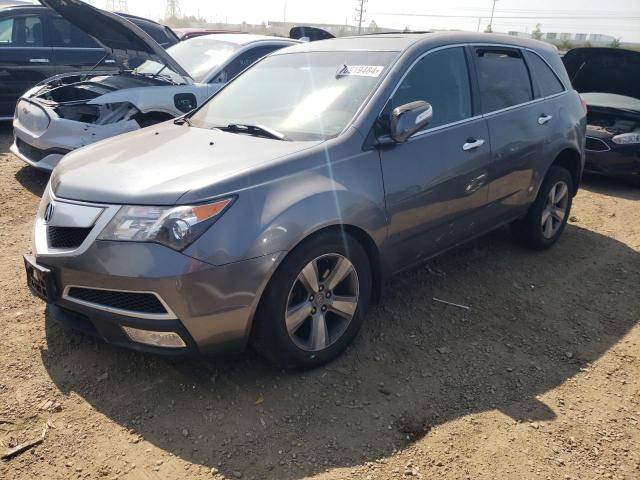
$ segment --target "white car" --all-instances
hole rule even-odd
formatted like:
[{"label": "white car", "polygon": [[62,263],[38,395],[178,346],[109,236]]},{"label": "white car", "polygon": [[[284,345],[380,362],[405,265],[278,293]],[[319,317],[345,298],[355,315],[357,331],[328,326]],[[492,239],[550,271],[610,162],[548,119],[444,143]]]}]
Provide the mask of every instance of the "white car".
[{"label": "white car", "polygon": [[[180,116],[198,106],[244,69],[272,51],[298,43],[295,39],[245,34],[216,34],[198,37],[178,43],[166,51],[148,35],[134,24],[112,13],[100,10],[78,0],[40,0],[43,4],[55,10],[72,23],[95,38],[121,68],[118,73],[97,71],[62,74],[49,79],[28,91],[19,99],[13,124],[15,140],[10,150],[25,162],[37,168],[51,171],[63,156],[73,150],[92,143]],[[132,70],[127,66],[132,59],[145,61],[137,68]]]}]

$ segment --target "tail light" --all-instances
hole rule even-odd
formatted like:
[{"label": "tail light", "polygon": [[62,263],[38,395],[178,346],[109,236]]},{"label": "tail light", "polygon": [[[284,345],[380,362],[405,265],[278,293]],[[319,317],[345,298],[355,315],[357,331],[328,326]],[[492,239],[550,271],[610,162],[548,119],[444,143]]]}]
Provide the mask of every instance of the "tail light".
[{"label": "tail light", "polygon": [[585,114],[587,113],[587,103],[584,98],[580,95],[579,94],[581,105]]}]

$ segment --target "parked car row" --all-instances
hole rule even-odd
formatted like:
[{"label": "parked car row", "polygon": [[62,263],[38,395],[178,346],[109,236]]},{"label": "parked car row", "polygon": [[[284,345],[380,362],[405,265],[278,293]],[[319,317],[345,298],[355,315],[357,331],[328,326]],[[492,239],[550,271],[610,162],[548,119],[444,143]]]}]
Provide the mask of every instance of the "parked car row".
[{"label": "parked car row", "polygon": [[[87,71],[98,67],[104,71],[117,71],[118,67],[114,59],[110,57],[94,38],[49,8],[24,2],[16,1],[4,4],[0,14],[0,120],[12,120],[17,100],[25,92],[40,82],[56,75],[73,71]],[[164,49],[178,43],[179,39],[170,29],[155,22],[128,14],[118,14],[120,18],[124,18],[136,25]],[[131,67],[135,67],[136,58],[132,57]]]},{"label": "parked car row", "polygon": [[131,21],[75,0],[41,0],[50,10],[93,38],[118,69],[56,75],[23,94],[16,107],[14,153],[32,166],[53,171],[35,220],[33,254],[25,257],[28,286],[49,304],[53,318],[117,345],[164,354],[239,351],[250,341],[280,365],[314,367],[341,354],[360,329],[368,303],[378,300],[387,279],[442,252],[503,225],[510,225],[515,237],[533,249],[549,249],[563,233],[585,167],[604,174],[638,174],[638,129],[637,53],[599,49],[577,49],[560,58],[555,48],[545,43],[497,35],[460,33],[384,34],[336,39],[322,31],[297,26],[288,39],[241,34],[198,35],[165,49]]},{"label": "parked car row", "polygon": [[[544,43],[495,35],[459,33],[384,34],[309,42],[238,35],[199,36],[169,48],[167,52],[129,22],[75,0],[41,0],[81,30],[89,31],[120,67],[119,72],[58,76],[27,92],[17,106],[14,152],[37,167],[54,168],[35,219],[33,253],[24,257],[28,284],[33,293],[47,301],[53,318],[117,345],[155,353],[178,354],[243,350],[249,341],[281,365],[311,367],[330,361],[347,347],[362,326],[367,305],[379,299],[387,279],[465,241],[507,224],[524,244],[536,249],[550,248],[563,233],[584,167],[586,111],[555,49]],[[150,111],[179,117],[141,130]],[[127,69],[127,54],[145,60],[137,69]],[[312,38],[314,32],[300,27],[293,36]]]}]

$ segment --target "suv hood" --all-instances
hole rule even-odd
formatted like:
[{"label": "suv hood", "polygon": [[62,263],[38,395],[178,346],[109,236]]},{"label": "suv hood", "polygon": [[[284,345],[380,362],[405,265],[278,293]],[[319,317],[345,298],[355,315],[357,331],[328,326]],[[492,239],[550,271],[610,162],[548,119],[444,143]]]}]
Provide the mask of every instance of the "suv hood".
[{"label": "suv hood", "polygon": [[139,130],[87,146],[68,154],[53,172],[50,183],[54,194],[60,198],[97,203],[106,203],[142,205],[175,205],[186,192],[215,185],[316,145],[321,142],[298,142],[273,140],[245,135],[178,125],[168,122],[155,127]]},{"label": "suv hood", "polygon": [[576,48],[567,52],[563,58],[564,63],[574,88],[581,93],[597,92],[621,95],[640,99],[640,52],[614,48]]},{"label": "suv hood", "polygon": [[41,4],[55,11],[71,23],[95,39],[111,56],[122,69],[129,69],[129,59],[133,57],[143,60],[151,60],[166,66],[184,78],[187,83],[192,83],[193,79],[156,41],[140,28],[128,20],[113,13],[101,10],[79,0],[39,0]]}]

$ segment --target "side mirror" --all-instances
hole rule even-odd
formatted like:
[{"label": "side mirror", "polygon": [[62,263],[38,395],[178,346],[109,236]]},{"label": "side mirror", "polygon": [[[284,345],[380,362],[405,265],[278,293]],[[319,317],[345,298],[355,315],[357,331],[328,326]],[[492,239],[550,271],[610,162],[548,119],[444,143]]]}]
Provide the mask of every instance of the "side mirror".
[{"label": "side mirror", "polygon": [[409,138],[429,124],[432,119],[433,113],[432,105],[424,101],[415,101],[395,108],[391,114],[390,125],[391,133],[391,138],[397,143],[405,143]]}]

